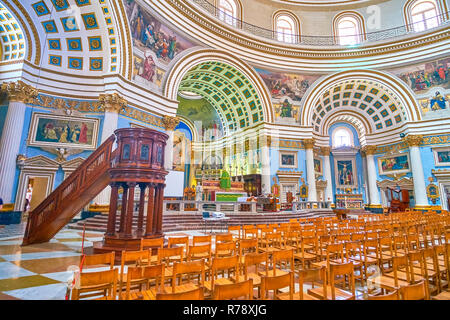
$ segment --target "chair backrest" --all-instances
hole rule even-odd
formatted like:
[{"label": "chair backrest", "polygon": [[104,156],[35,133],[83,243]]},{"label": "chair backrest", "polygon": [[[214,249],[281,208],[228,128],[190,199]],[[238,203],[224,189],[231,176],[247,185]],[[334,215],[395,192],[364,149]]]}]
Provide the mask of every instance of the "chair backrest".
[{"label": "chair backrest", "polygon": [[408,258],[407,256],[394,256],[392,260],[394,280],[395,287],[399,288],[398,281],[398,271],[404,271],[406,274],[406,280],[409,284],[411,281],[411,277]]},{"label": "chair backrest", "polygon": [[413,269],[418,266],[421,272],[421,276],[426,279],[428,279],[428,271],[425,266],[425,262],[423,249],[418,251],[412,251],[408,253],[408,257],[410,273],[411,277],[411,282],[415,282],[416,271]]},{"label": "chair backrest", "polygon": [[181,246],[183,249],[182,253],[183,257],[183,258],[187,256],[187,254],[189,246],[189,237],[187,236],[183,236],[185,237],[169,237],[168,240],[168,248],[179,247]]},{"label": "chair backrest", "polygon": [[272,254],[273,273],[275,276],[276,272],[276,268],[277,264],[289,264],[290,269],[293,273],[294,269],[294,254],[293,249],[289,249],[285,250],[275,251]]},{"label": "chair backrest", "polygon": [[263,267],[264,271],[264,275],[268,276],[268,256],[267,252],[262,252],[264,253],[250,253],[245,255],[244,258],[244,279],[247,280],[248,278],[248,273],[249,267],[255,267],[255,273],[261,273],[261,271],[259,271],[259,267]]},{"label": "chair backrest", "polygon": [[181,285],[183,283],[183,279],[190,281],[193,275],[199,275],[199,281],[197,285],[203,288],[205,279],[205,260],[196,260],[192,261],[184,262],[174,263],[173,269],[172,282],[172,292],[174,292],[177,285],[177,278],[178,280],[178,285]]},{"label": "chair backrest", "polygon": [[[116,300],[118,273],[118,269],[112,269],[110,270],[95,272],[79,273],[79,286],[75,286],[72,290],[71,300],[78,300],[83,297],[96,296],[103,293],[103,296],[108,298],[112,300]],[[91,295],[87,294],[83,296],[83,293],[88,293],[91,292]]]},{"label": "chair backrest", "polygon": [[193,236],[193,244],[194,246],[198,244],[204,244],[208,243],[211,244],[212,242],[212,236],[210,235],[206,235],[204,236]]},{"label": "chair backrest", "polygon": [[85,255],[83,265],[83,267],[103,265],[109,265],[110,269],[113,269],[114,267],[115,252],[113,250],[112,252],[100,254],[89,255]]},{"label": "chair backrest", "polygon": [[304,287],[305,283],[311,283],[311,287],[315,289],[315,284],[318,283],[321,285],[323,292],[323,296],[326,301],[327,297],[328,297],[327,292],[326,278],[327,280],[326,270],[327,270],[325,266],[318,268],[298,270],[299,278],[299,294],[300,300],[304,300]]},{"label": "chair backrest", "polygon": [[183,254],[184,248],[180,246],[181,247],[164,248],[158,249],[158,264],[163,263],[165,263],[167,266],[172,264],[172,262],[179,262],[183,261]]},{"label": "chair backrest", "polygon": [[216,300],[225,300],[236,299],[244,297],[244,299],[249,300],[253,300],[253,279],[248,279],[248,280],[231,284],[220,284],[222,285],[217,284],[214,286],[213,299]]},{"label": "chair backrest", "polygon": [[164,238],[160,238],[150,239],[143,238],[141,239],[140,250],[149,249],[156,249],[163,248],[164,246]]},{"label": "chair backrest", "polygon": [[383,295],[368,295],[368,300],[400,300],[398,289]]},{"label": "chair backrest", "polygon": [[237,250],[236,245],[234,241],[230,242],[222,242],[216,243],[215,248],[215,255],[216,257],[227,256],[237,255]]},{"label": "chair backrest", "polygon": [[352,300],[356,298],[355,282],[354,275],[354,269],[353,264],[354,263],[350,262],[349,263],[339,264],[330,264],[330,283],[332,300],[336,300],[336,292],[335,287],[336,277],[339,276],[348,276],[349,280],[349,286],[350,292],[352,295]]},{"label": "chair backrest", "polygon": [[126,299],[128,300],[130,296],[131,285],[140,284],[146,283],[148,291],[148,287],[150,280],[155,279],[155,286],[156,292],[164,292],[164,267],[163,263],[158,265],[144,266],[133,267],[129,267],[127,271]]},{"label": "chair backrest", "polygon": [[406,286],[402,286],[399,290],[400,294],[402,300],[429,300],[428,285],[424,282],[428,280],[422,280],[415,284],[411,284]]},{"label": "chair backrest", "polygon": [[328,244],[326,247],[326,253],[327,261],[329,264],[330,260],[336,259],[340,259],[340,261],[343,261],[344,259],[344,247],[342,243],[331,243],[333,244]]},{"label": "chair backrest", "polygon": [[122,290],[123,284],[123,280],[124,274],[125,264],[130,263],[135,263],[133,264],[138,265],[140,264],[142,260],[150,261],[150,251],[148,250],[140,250],[138,251],[122,251],[121,258],[120,279],[120,287]]},{"label": "chair backrest", "polygon": [[157,293],[156,296],[156,300],[204,300],[204,289],[203,287],[199,287],[199,288],[188,291],[177,293]]},{"label": "chair backrest", "polygon": [[235,233],[232,231],[237,231],[237,236],[239,240],[241,237],[241,226],[239,225],[235,225],[237,226],[228,226],[228,232],[232,234]]},{"label": "chair backrest", "polygon": [[272,290],[274,291],[273,298],[276,299],[276,294],[278,290],[284,288],[289,287],[289,294],[290,300],[293,300],[293,296],[295,288],[294,287],[294,272],[289,272],[289,273],[277,276],[261,276],[261,296],[262,300],[266,300],[269,296],[268,292]]},{"label": "chair backrest", "polygon": [[251,252],[258,252],[258,240],[256,239],[241,239],[239,242],[239,255],[242,256],[246,253]]},{"label": "chair backrest", "polygon": [[231,233],[226,233],[228,234],[217,234],[215,237],[215,242],[216,244],[224,242],[232,242],[234,241],[233,236]]},{"label": "chair backrest", "polygon": [[207,243],[209,244],[197,245],[189,246],[189,249],[187,259],[188,260],[190,261],[198,259],[204,259],[210,260],[211,256],[211,243]]}]

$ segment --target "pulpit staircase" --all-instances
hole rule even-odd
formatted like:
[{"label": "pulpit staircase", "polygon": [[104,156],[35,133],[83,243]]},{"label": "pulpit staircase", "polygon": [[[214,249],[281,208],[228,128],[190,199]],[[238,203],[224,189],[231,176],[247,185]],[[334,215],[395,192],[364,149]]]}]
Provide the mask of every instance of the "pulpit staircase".
[{"label": "pulpit staircase", "polygon": [[112,151],[115,140],[115,135],[112,135],[96,150],[67,178],[43,201],[30,213],[25,232],[22,245],[27,245],[46,242],[53,238],[55,234],[73,219],[73,217],[108,185],[110,181],[108,170],[116,156],[117,149]]}]

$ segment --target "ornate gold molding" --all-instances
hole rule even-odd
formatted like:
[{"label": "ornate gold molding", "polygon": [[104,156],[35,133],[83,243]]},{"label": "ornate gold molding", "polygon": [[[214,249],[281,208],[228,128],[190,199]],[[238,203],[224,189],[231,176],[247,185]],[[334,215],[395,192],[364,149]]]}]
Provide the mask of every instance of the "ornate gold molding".
[{"label": "ornate gold molding", "polygon": [[377,150],[377,146],[375,145],[368,145],[364,146],[361,150],[361,152],[365,153],[367,155],[373,155],[375,154]]},{"label": "ornate gold molding", "polygon": [[127,106],[127,101],[121,97],[121,96],[116,93],[112,94],[102,94],[99,96],[99,100],[101,104],[104,108],[106,112],[119,113],[123,108]]},{"label": "ornate gold molding", "polygon": [[406,143],[407,143],[409,147],[417,146],[417,147],[421,145],[423,141],[423,135],[409,135],[404,138],[404,139]]},{"label": "ornate gold molding", "polygon": [[322,156],[329,156],[331,151],[331,147],[327,146],[329,147],[320,147],[319,151]]},{"label": "ornate gold molding", "polygon": [[1,87],[1,91],[7,93],[9,98],[9,102],[17,102],[30,103],[34,101],[34,98],[38,96],[38,90],[20,80],[14,82],[9,82],[3,83]]},{"label": "ornate gold molding", "polygon": [[172,117],[164,115],[162,119],[163,126],[164,126],[166,130],[171,131],[173,131],[180,121],[180,119],[176,117]]},{"label": "ornate gold molding", "polygon": [[313,139],[305,139],[304,138],[303,143],[305,147],[305,149],[312,149],[314,146],[315,140]]}]

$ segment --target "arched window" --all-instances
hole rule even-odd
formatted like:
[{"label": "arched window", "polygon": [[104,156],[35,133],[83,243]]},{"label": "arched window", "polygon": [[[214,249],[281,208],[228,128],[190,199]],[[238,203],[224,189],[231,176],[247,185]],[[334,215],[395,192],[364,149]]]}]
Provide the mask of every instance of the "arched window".
[{"label": "arched window", "polygon": [[218,0],[217,6],[219,10],[218,15],[219,19],[230,25],[237,26],[237,19],[239,19],[238,12],[238,7],[235,1],[233,0]]},{"label": "arched window", "polygon": [[333,147],[336,148],[347,146],[351,146],[353,145],[352,138],[352,133],[346,128],[342,127],[336,129],[333,134]]},{"label": "arched window", "polygon": [[296,38],[295,29],[296,31],[296,24],[292,17],[291,17],[287,15],[279,15],[276,19],[276,24],[277,40],[283,42],[290,43],[294,43]]},{"label": "arched window", "polygon": [[423,31],[432,28],[439,26],[438,10],[435,1],[431,0],[418,0],[410,5],[410,14],[412,26],[412,29],[417,32]]},{"label": "arched window", "polygon": [[363,41],[364,35],[363,19],[359,14],[353,13],[344,13],[335,17],[334,22],[334,32],[337,39],[337,43],[341,45],[354,45],[359,43]]}]

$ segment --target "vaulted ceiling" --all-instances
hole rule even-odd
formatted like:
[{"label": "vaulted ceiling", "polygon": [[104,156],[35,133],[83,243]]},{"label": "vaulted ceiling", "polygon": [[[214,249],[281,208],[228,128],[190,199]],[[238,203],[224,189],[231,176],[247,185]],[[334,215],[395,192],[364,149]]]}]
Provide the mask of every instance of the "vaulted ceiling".
[{"label": "vaulted ceiling", "polygon": [[0,3],[0,44],[1,42],[0,51],[0,61],[9,61],[19,59],[23,59],[26,51],[25,45],[25,41],[23,32],[19,24],[9,10]]}]

